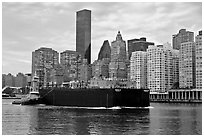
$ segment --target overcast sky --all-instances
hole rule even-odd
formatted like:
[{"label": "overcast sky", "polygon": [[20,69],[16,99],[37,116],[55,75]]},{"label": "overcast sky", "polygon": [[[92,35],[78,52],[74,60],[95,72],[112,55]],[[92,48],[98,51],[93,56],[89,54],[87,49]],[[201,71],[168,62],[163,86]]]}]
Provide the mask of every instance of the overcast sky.
[{"label": "overcast sky", "polygon": [[111,2],[103,3],[87,3],[89,2],[81,3],[40,3],[42,2],[34,3],[12,3],[14,2],[6,3],[2,3],[2,66],[3,64],[2,72],[6,74],[11,73],[15,76],[18,72],[27,73],[31,73],[32,51],[33,51],[41,47],[50,47],[59,52],[59,53],[65,50],[75,50],[76,37],[76,33],[75,29],[76,25],[76,11],[84,9],[90,9],[92,12],[92,29],[91,33],[92,53],[92,62],[97,59],[98,53],[102,45],[104,40],[109,40],[110,43],[115,40],[118,30],[120,30],[124,41],[135,38],[146,37],[147,41],[154,42],[156,45],[168,42],[172,43],[172,35],[178,33],[179,29],[185,28],[186,29],[194,32],[194,36],[198,34],[198,31],[202,29],[202,3],[177,3],[173,2],[169,3],[155,3],[157,2],[149,3],[132,3],[128,2],[110,3]]}]

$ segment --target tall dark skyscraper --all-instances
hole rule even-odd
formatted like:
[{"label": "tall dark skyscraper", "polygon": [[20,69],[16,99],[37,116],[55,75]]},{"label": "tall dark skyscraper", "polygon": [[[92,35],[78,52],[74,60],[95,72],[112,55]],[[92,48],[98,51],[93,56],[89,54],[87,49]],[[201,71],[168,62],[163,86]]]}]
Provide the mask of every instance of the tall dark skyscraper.
[{"label": "tall dark skyscraper", "polygon": [[128,53],[129,59],[130,59],[132,52],[137,51],[147,51],[148,46],[150,45],[154,45],[154,43],[152,42],[147,42],[145,37],[143,37],[139,39],[134,39],[128,40]]},{"label": "tall dark skyscraper", "polygon": [[80,55],[81,53],[82,58],[87,59],[87,63],[90,64],[91,62],[91,11],[86,9],[82,10],[77,12],[76,25],[76,50]]}]

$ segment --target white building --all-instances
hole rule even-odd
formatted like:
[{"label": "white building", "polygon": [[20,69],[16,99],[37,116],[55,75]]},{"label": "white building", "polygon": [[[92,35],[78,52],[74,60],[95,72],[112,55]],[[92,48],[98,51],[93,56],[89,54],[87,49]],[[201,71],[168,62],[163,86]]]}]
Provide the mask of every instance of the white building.
[{"label": "white building", "polygon": [[193,42],[184,42],[186,43],[182,43],[179,52],[179,87],[182,88],[194,88],[195,86],[195,55],[195,43]]},{"label": "white building", "polygon": [[152,92],[165,92],[172,88],[173,84],[176,82],[178,82],[178,51],[173,49],[170,43],[167,43],[163,45],[165,46],[160,45],[156,46],[149,46],[147,50],[147,86],[150,90]]},{"label": "white building", "polygon": [[202,31],[199,31],[199,36],[198,34],[195,38],[195,45],[196,43],[195,47],[196,51],[195,50],[196,54],[196,88],[201,89],[202,89]]},{"label": "white building", "polygon": [[130,77],[131,81],[137,82],[136,83],[135,87],[139,89],[142,88],[147,88],[147,53],[143,51],[134,51],[136,52],[132,52],[132,55],[130,59]]},{"label": "white building", "polygon": [[159,46],[149,46],[147,50],[147,86],[150,90],[150,92],[165,92],[165,56],[163,47]]}]

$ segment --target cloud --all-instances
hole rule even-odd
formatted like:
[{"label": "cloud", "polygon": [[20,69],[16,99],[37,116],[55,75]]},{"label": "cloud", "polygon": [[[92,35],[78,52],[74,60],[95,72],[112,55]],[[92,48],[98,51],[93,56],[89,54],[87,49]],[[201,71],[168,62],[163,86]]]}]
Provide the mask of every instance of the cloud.
[{"label": "cloud", "polygon": [[[3,69],[3,73],[19,73],[16,71],[21,71],[22,62],[16,60],[20,59],[21,60],[23,56],[31,62],[31,53],[45,44],[50,44],[49,46],[55,50],[61,52],[68,49],[75,50],[76,36],[76,11],[83,9],[90,9],[92,13],[92,61],[97,60],[98,53],[102,45],[104,40],[109,40],[110,44],[115,39],[118,30],[120,30],[125,41],[135,38],[146,37],[148,41],[153,42],[156,44],[161,44],[167,42],[171,42],[172,35],[178,33],[179,29],[184,28],[195,33],[202,29],[202,2],[190,2],[192,3],[184,2],[163,2],[165,3],[157,2],[117,2],[119,3],[111,2],[75,2],[77,3],[69,2],[60,3],[62,2],[28,2],[30,3],[22,2],[11,2],[7,3],[3,2],[2,7],[2,46],[3,52],[2,57]],[[27,72],[31,71],[31,66],[28,65],[23,68],[22,72],[26,71]],[[16,70],[9,68],[8,62],[15,65]]]}]

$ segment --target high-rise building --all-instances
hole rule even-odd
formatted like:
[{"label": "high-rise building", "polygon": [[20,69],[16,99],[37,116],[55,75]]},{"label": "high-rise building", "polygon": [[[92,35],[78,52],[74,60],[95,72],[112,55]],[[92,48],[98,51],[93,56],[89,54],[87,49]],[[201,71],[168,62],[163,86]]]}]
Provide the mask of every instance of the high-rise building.
[{"label": "high-rise building", "polygon": [[60,63],[63,69],[64,73],[64,80],[65,82],[74,80],[78,80],[79,70],[79,66],[81,63],[81,56],[78,52],[70,50],[67,50],[61,53],[60,54]]},{"label": "high-rise building", "polygon": [[111,58],[111,48],[109,43],[108,40],[105,40],[102,46],[98,55],[98,60],[102,60],[104,58]]},{"label": "high-rise building", "polygon": [[195,77],[196,79],[195,70],[195,43],[193,42],[184,42],[186,43],[181,43],[181,46],[179,52],[179,87],[182,88],[195,88],[196,84]]},{"label": "high-rise building", "polygon": [[172,88],[173,84],[176,82],[178,82],[178,51],[177,53],[175,49],[174,51],[170,43],[165,43],[164,45],[150,46],[148,47],[147,52],[147,86],[150,90],[152,92],[165,92]]},{"label": "high-rise building", "polygon": [[35,72],[39,78],[39,86],[45,86],[51,81],[50,78],[50,71],[54,68],[59,64],[59,53],[51,48],[47,48],[41,47],[43,48],[38,49],[33,52],[32,53],[32,77],[34,76]]},{"label": "high-rise building", "polygon": [[26,87],[27,85],[27,81],[26,76],[22,73],[18,73],[15,78],[15,86],[18,87]]},{"label": "high-rise building", "polygon": [[130,60],[132,52],[137,51],[147,51],[148,46],[150,45],[154,45],[154,43],[152,42],[147,42],[145,37],[143,37],[139,39],[132,39],[127,41],[128,43],[128,56]]},{"label": "high-rise building", "polygon": [[134,51],[136,52],[132,52],[132,54],[130,62],[130,79],[131,81],[135,81],[137,83],[135,83],[136,88],[140,89],[141,88],[147,88],[147,52],[143,51]]},{"label": "high-rise building", "polygon": [[178,34],[173,35],[172,37],[173,49],[175,49],[179,50],[181,45],[181,43],[188,42],[194,42],[194,33],[189,31],[186,31],[186,29],[180,29]]},{"label": "high-rise building", "polygon": [[165,56],[163,47],[157,46],[152,46],[152,45],[148,47],[147,52],[147,86],[150,90],[150,92],[165,92]]},{"label": "high-rise building", "polygon": [[127,79],[127,65],[126,48],[126,44],[124,40],[123,40],[121,35],[119,30],[118,33],[116,37],[116,40],[111,43],[111,61],[109,65],[109,77],[113,79]]},{"label": "high-rise building", "polygon": [[76,51],[81,54],[81,55],[83,59],[87,59],[89,65],[91,62],[91,11],[86,9],[82,10],[81,10],[77,12],[76,25]]},{"label": "high-rise building", "polygon": [[202,31],[199,31],[199,33],[195,38],[195,46],[196,52],[195,50],[196,54],[196,88],[201,89],[202,89]]}]

